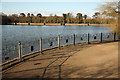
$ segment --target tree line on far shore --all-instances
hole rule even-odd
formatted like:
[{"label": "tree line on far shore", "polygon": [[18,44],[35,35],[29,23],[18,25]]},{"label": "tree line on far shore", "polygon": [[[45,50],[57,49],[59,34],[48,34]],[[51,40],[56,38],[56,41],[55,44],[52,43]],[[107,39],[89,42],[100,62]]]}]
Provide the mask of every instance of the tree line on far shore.
[{"label": "tree line on far shore", "polygon": [[67,23],[72,24],[70,23],[74,24],[72,23],[77,24],[82,24],[82,23],[86,24],[90,23],[91,24],[112,24],[112,26],[111,27],[115,29],[118,29],[117,24],[118,26],[117,22],[118,24],[118,14],[120,14],[117,10],[119,9],[118,2],[119,1],[114,1],[110,2],[106,2],[106,3],[102,5],[97,8],[98,12],[94,13],[94,14],[91,19],[90,17],[89,19],[88,15],[84,15],[81,13],[77,13],[76,16],[72,16],[74,15],[71,13],[64,14],[61,16],[54,15],[50,14],[49,16],[44,16],[40,13],[39,13],[36,15],[28,13],[27,15],[24,13],[20,13],[18,17],[18,14],[13,14],[9,16],[5,15],[4,13],[0,15],[0,19],[2,16],[2,24],[4,25],[14,23],[59,23],[63,24]]},{"label": "tree line on far shore", "polygon": [[91,24],[109,24],[111,20],[112,22],[113,18],[109,19],[111,18],[102,19],[100,14],[101,13],[97,12],[93,15],[93,18],[88,18],[88,16],[86,15],[81,14],[83,13],[77,13],[75,17],[74,17],[72,13],[63,14],[62,16],[53,15],[51,14],[48,16],[43,16],[41,15],[43,14],[39,13],[36,15],[28,13],[26,16],[25,13],[20,13],[18,17],[18,14],[13,14],[9,16],[8,16],[5,14],[4,13],[0,15],[1,17],[2,15],[2,24],[5,25],[13,23],[59,23],[63,24],[67,23],[71,24],[70,23],[78,24],[82,24],[82,23],[86,24],[90,23]]}]

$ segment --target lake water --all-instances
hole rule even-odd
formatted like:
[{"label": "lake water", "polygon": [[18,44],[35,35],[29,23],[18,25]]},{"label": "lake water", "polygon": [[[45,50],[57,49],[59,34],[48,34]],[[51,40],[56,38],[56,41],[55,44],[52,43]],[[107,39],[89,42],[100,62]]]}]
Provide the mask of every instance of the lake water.
[{"label": "lake water", "polygon": [[72,35],[73,33],[78,34],[84,34],[91,33],[89,34],[102,33],[100,32],[107,33],[113,31],[111,30],[107,27],[101,26],[22,26],[16,25],[18,26],[14,25],[5,25],[3,26],[2,27],[2,33],[3,31],[2,35],[3,39],[2,38],[3,42],[8,42],[23,41],[28,40],[26,41],[33,39],[40,39],[40,37],[46,38],[51,37],[55,37],[59,35],[64,35],[64,36],[68,35]]},{"label": "lake water", "polygon": [[[18,42],[21,41],[22,43],[23,50],[22,54],[24,55],[25,54],[39,50],[39,40],[42,36],[43,40],[44,38],[43,45],[44,50],[45,48],[49,48],[55,46],[57,46],[57,37],[58,35],[62,36],[61,38],[63,37],[65,38],[61,39],[61,41],[63,40],[63,42],[61,42],[61,46],[65,44],[64,40],[68,39],[66,43],[66,44],[68,44],[72,43],[72,37],[69,36],[71,36],[75,33],[77,36],[78,34],[78,39],[76,39],[76,42],[80,43],[79,42],[80,40],[79,39],[81,35],[87,38],[87,35],[84,35],[89,33],[94,35],[96,34],[100,34],[101,32],[104,33],[109,33],[113,31],[110,28],[102,26],[29,26],[13,25],[3,25],[2,28],[2,41],[3,45],[2,43],[3,51],[3,62],[7,61],[16,57],[18,57]],[[54,42],[54,45],[50,46],[49,45],[50,42]],[[32,51],[31,51],[30,47],[33,46],[34,46],[34,50]],[[82,38],[83,42],[87,40],[88,39],[83,39]],[[5,58],[6,56],[10,58],[6,59]],[[100,38],[96,39],[96,40],[100,40],[98,39]],[[66,36],[67,37],[65,37],[63,36]],[[92,41],[92,36],[91,39]]]}]

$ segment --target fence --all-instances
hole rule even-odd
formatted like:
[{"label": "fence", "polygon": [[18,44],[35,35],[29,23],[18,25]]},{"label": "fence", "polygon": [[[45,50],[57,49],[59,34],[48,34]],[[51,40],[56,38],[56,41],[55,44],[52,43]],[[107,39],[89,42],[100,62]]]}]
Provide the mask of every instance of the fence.
[{"label": "fence", "polygon": [[17,57],[19,57],[21,62],[22,59],[20,59],[23,57],[21,56],[32,52],[39,51],[39,49],[42,54],[42,50],[45,49],[54,47],[58,46],[59,49],[61,46],[62,45],[67,45],[72,44],[76,45],[74,44],[79,43],[88,42],[88,44],[92,41],[98,41],[102,42],[104,40],[111,40],[115,41],[118,40],[118,37],[117,37],[119,34],[115,32],[113,34],[113,32],[111,33],[105,33],[89,34],[90,33],[86,34],[81,34],[65,35],[67,36],[60,35],[56,37],[44,38],[42,39],[41,37],[40,40],[30,41],[32,42],[25,41],[27,42],[23,41],[20,42],[19,40],[19,43],[15,43],[17,42],[8,44],[7,43],[3,45],[2,52],[2,62],[5,62]]}]

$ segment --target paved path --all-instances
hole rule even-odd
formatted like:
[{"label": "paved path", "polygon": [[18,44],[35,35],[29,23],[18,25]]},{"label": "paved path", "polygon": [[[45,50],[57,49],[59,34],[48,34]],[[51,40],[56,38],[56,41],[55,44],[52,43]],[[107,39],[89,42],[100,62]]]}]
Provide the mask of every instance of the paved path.
[{"label": "paved path", "polygon": [[100,77],[111,78],[116,78],[118,74],[118,42],[115,42],[111,43],[95,44],[83,45],[77,44],[76,46],[72,46],[64,47],[60,50],[56,49],[44,52],[44,54],[30,59],[26,61],[16,65],[11,68],[7,70],[3,71],[3,78],[49,78],[71,78],[96,78]]}]

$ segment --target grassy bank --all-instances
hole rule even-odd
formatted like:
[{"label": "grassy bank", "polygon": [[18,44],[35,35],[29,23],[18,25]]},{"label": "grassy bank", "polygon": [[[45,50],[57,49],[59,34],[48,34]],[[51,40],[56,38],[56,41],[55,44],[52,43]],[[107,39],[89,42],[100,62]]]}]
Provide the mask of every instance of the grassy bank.
[{"label": "grassy bank", "polygon": [[[45,23],[46,26],[61,26],[61,23]],[[64,25],[69,26],[88,26],[88,24],[69,24],[67,23]],[[111,24],[89,24],[89,26],[109,26]],[[35,26],[43,26],[45,24],[43,23],[31,23],[29,24]],[[28,23],[17,23],[17,25],[29,25]],[[15,25],[13,22],[12,25]]]}]

